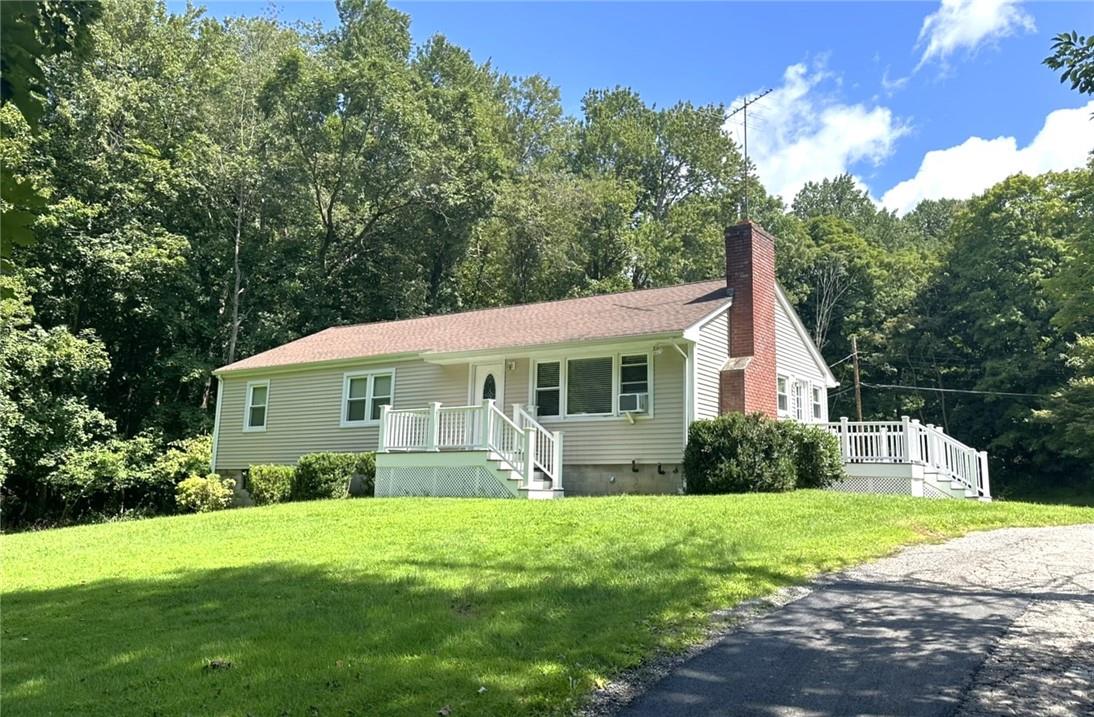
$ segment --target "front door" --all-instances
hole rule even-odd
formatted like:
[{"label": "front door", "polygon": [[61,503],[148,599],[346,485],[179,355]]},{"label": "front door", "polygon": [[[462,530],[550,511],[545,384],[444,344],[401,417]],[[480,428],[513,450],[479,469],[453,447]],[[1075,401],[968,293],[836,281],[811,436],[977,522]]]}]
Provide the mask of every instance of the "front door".
[{"label": "front door", "polygon": [[479,364],[474,366],[472,374],[472,383],[471,404],[479,405],[485,399],[494,399],[500,408],[504,411],[504,365],[501,361],[497,363]]}]

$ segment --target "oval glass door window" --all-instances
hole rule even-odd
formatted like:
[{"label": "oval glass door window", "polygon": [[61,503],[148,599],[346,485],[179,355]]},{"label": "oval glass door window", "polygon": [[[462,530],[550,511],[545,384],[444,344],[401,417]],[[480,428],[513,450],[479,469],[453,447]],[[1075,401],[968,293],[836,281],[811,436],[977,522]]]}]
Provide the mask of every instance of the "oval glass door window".
[{"label": "oval glass door window", "polygon": [[487,375],[483,382],[482,393],[482,399],[496,399],[496,383],[493,373]]}]

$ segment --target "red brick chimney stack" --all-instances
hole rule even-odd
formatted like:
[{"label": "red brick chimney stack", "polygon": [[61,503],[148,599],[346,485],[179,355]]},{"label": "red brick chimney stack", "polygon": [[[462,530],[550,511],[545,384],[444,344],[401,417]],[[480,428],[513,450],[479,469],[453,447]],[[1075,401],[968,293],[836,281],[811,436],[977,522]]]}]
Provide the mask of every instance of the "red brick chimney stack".
[{"label": "red brick chimney stack", "polygon": [[720,389],[721,411],[761,412],[777,417],[775,311],[775,239],[756,223],[745,221],[727,229],[725,233],[726,272],[727,288],[733,299],[729,314],[729,362],[721,374]]}]

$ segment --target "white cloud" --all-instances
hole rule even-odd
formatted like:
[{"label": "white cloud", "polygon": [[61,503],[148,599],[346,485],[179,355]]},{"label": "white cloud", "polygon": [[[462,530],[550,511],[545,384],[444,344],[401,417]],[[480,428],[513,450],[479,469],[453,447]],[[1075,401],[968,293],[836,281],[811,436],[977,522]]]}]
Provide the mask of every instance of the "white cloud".
[{"label": "white cloud", "polygon": [[1033,17],[1018,7],[1018,0],[942,0],[940,8],[925,18],[917,42],[917,47],[926,46],[916,69],[933,59],[944,61],[954,52],[960,49],[974,50],[984,42],[991,42],[1016,33],[1020,30],[1033,31],[1035,27]]},{"label": "white cloud", "polygon": [[883,195],[881,204],[902,214],[914,208],[921,200],[944,198],[965,199],[983,191],[1009,176],[1019,173],[1033,175],[1079,167],[1086,163],[1088,154],[1094,147],[1094,121],[1090,118],[1094,109],[1094,100],[1084,107],[1056,110],[1047,115],[1043,126],[1035,138],[1025,147],[1018,148],[1015,136],[991,138],[970,137],[961,144],[946,149],[930,151],[925,156],[915,176],[894,186]]},{"label": "white cloud", "polygon": [[[906,132],[906,128],[887,107],[862,104],[844,104],[824,91],[826,84],[839,84],[840,78],[827,71],[822,63],[810,70],[802,63],[787,68],[780,86],[749,110],[749,155],[765,188],[771,193],[781,195],[788,204],[807,181],[817,181],[846,172],[856,163],[866,161],[877,165],[892,153],[895,140]],[[740,113],[726,122],[725,129],[741,141]],[[739,106],[742,98],[738,98],[731,106]]]}]

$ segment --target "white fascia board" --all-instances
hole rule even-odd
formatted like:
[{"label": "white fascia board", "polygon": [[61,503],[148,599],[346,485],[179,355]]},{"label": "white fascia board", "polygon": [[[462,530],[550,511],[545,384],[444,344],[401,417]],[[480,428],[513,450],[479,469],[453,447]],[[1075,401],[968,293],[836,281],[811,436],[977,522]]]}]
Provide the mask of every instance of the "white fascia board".
[{"label": "white fascia board", "polygon": [[681,338],[681,332],[663,332],[661,333],[619,337],[612,337],[564,342],[530,345],[526,344],[475,351],[422,353],[421,358],[428,363],[441,365],[458,364],[470,361],[479,362],[491,360],[516,359],[580,352],[585,353],[648,345],[662,341],[675,341]]},{"label": "white fascia board", "polygon": [[423,356],[418,352],[402,352],[369,356],[296,363],[262,367],[252,367],[237,369],[228,369],[222,368],[216,369],[212,372],[214,376],[230,378],[237,378],[272,375],[296,372],[304,369],[317,368],[332,368],[378,364],[388,364],[395,361],[401,361],[412,360]]},{"label": "white fascia board", "polygon": [[685,329],[683,333],[683,338],[693,342],[698,342],[700,337],[700,331],[707,323],[728,310],[732,305],[732,298],[730,297],[719,307],[703,317],[693,324]]}]

